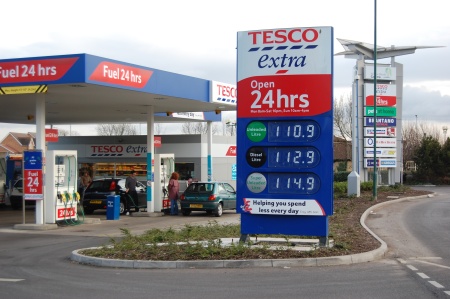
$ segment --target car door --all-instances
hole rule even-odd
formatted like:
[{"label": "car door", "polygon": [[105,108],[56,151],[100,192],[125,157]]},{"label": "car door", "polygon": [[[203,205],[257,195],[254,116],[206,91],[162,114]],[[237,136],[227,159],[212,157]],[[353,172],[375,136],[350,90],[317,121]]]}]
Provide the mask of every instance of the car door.
[{"label": "car door", "polygon": [[223,183],[223,187],[227,194],[227,209],[236,209],[236,192],[234,188],[229,184],[227,183]]}]

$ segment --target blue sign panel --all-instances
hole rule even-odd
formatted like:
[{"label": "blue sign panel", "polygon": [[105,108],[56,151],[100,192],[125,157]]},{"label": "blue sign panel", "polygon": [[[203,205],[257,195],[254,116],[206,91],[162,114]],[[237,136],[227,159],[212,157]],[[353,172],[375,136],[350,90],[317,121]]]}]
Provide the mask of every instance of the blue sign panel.
[{"label": "blue sign panel", "polygon": [[24,170],[42,170],[42,151],[24,151],[23,154],[23,164]]},{"label": "blue sign panel", "polygon": [[[377,117],[377,127],[395,127],[396,125],[396,118],[394,117]],[[364,117],[364,126],[368,126],[373,127],[374,125],[374,117]]]},{"label": "blue sign panel", "polygon": [[250,31],[238,33],[238,63],[237,146],[238,150],[237,161],[237,210],[241,215],[241,234],[278,234],[324,236],[328,236],[328,216],[333,215],[333,130],[332,91],[333,31],[332,27],[314,27]]}]

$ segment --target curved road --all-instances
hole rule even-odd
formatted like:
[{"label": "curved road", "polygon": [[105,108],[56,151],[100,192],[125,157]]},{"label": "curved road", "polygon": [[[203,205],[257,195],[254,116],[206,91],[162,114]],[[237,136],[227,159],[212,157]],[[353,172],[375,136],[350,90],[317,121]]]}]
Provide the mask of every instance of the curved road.
[{"label": "curved road", "polygon": [[[80,265],[69,260],[71,250],[105,244],[114,233],[111,222],[73,227],[61,230],[44,232],[16,231],[0,228],[0,298],[102,298],[303,298],[450,298],[450,260],[449,251],[450,188],[427,188],[438,193],[432,198],[405,200],[374,209],[365,223],[388,244],[389,252],[384,259],[367,263],[344,266],[325,267],[217,269],[149,270],[101,268]],[[195,216],[191,217],[145,217],[133,220],[139,224],[131,230],[135,233],[162,224],[165,218],[181,225],[188,219],[199,222],[218,219]],[[236,222],[236,215],[230,213],[220,217],[221,221]],[[127,227],[130,219],[122,219],[121,226]]]}]

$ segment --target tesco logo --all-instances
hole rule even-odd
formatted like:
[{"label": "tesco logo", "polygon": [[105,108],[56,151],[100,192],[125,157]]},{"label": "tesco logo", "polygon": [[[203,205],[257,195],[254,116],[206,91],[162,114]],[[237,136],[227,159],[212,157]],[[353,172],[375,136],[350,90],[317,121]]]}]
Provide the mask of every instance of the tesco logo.
[{"label": "tesco logo", "polygon": [[282,44],[288,42],[294,43],[309,42],[314,42],[319,38],[319,33],[315,28],[310,28],[302,30],[301,28],[296,28],[289,30],[285,29],[273,30],[253,31],[248,33],[252,40],[252,44],[256,45],[260,43],[265,44]]},{"label": "tesco logo", "polygon": [[124,149],[123,150],[123,146],[119,145],[107,145],[97,146],[93,145],[95,146],[91,146],[93,154],[94,153],[122,153]]},{"label": "tesco logo", "polygon": [[223,97],[227,97],[236,98],[237,96],[237,90],[235,87],[227,85],[223,85],[217,84],[218,91],[219,95]]}]

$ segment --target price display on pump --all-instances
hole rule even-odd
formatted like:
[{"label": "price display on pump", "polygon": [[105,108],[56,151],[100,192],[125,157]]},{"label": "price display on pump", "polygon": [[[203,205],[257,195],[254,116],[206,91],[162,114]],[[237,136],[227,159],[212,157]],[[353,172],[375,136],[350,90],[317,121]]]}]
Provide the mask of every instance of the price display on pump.
[{"label": "price display on pump", "polygon": [[324,236],[328,235],[328,216],[333,215],[333,96],[332,92],[333,46],[333,27],[300,27],[298,28],[274,29],[238,32],[238,42],[237,73],[238,77],[237,132],[237,210],[241,215],[241,233],[246,234],[278,233],[283,234]]}]

